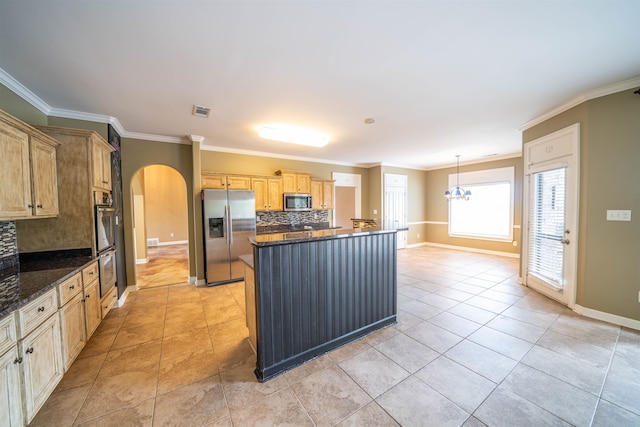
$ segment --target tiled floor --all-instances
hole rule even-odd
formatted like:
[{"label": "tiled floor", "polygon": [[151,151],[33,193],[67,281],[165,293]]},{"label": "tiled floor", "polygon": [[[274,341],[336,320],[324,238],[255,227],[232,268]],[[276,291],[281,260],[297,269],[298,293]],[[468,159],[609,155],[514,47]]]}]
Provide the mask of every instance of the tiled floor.
[{"label": "tiled floor", "polygon": [[422,247],[399,251],[398,323],[330,353],[260,385],[253,374],[254,357],[247,343],[243,314],[244,306],[243,283],[205,289],[182,285],[145,289],[131,295],[124,306],[111,312],[34,421],[33,426],[107,425],[122,426],[249,426],[254,425],[429,426],[526,426],[557,425],[640,426],[640,332],[583,318],[516,283],[517,261],[506,258]]},{"label": "tiled floor", "polygon": [[149,247],[147,251],[148,262],[144,264],[136,264],[135,268],[136,274],[136,283],[139,289],[149,288],[169,285],[183,283],[188,280],[188,244],[164,245],[163,246]]}]

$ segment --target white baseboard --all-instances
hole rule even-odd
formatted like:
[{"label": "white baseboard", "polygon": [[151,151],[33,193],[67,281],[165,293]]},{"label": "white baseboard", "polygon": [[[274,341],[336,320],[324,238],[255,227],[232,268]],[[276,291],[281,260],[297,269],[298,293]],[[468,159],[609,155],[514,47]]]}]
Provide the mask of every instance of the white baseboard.
[{"label": "white baseboard", "polygon": [[162,246],[177,245],[188,244],[188,240],[181,240],[177,241],[173,241],[159,242],[157,246]]},{"label": "white baseboard", "polygon": [[195,276],[189,276],[188,278],[188,282],[191,283],[196,283],[197,279]]},{"label": "white baseboard", "polygon": [[640,321],[592,309],[588,308],[575,304],[573,310],[577,313],[587,317],[607,322],[626,327],[640,331]]},{"label": "white baseboard", "polygon": [[149,258],[146,258],[142,259],[136,259],[136,264],[145,264],[149,262]]},{"label": "white baseboard", "polygon": [[118,307],[122,307],[124,304],[128,296],[130,291],[134,291],[137,289],[131,289],[135,287],[131,286],[127,286],[125,289],[125,290],[121,296],[119,298],[117,302]]},{"label": "white baseboard", "polygon": [[442,248],[447,249],[466,251],[485,254],[501,256],[520,259],[520,254],[497,251],[475,248],[466,247],[462,246],[449,245],[437,243],[429,242],[423,242],[423,243],[411,245],[410,247],[419,246],[429,246]]},{"label": "white baseboard", "polygon": [[202,279],[198,279],[191,283],[195,283],[196,286],[205,286],[207,285],[206,280]]}]

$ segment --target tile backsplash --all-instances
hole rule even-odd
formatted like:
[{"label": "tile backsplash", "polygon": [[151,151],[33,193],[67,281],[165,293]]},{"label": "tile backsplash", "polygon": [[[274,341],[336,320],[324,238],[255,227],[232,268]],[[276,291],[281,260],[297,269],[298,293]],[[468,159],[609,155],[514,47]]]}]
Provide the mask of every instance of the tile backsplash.
[{"label": "tile backsplash", "polygon": [[319,224],[325,224],[330,222],[329,210],[315,210],[311,211],[301,211],[295,212],[287,211],[257,212],[257,221],[256,226],[259,227],[287,225],[289,226]]},{"label": "tile backsplash", "polygon": [[17,255],[18,252],[17,247],[17,243],[16,226],[14,221],[0,221],[0,258]]}]

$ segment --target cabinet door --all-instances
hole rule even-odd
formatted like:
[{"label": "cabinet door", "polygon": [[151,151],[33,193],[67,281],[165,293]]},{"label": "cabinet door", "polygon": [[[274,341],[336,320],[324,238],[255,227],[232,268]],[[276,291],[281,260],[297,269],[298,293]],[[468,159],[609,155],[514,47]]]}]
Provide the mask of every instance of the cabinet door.
[{"label": "cabinet door", "polygon": [[226,177],[218,175],[202,175],[201,180],[201,185],[203,189],[226,189]]},{"label": "cabinet door", "polygon": [[255,194],[255,205],[257,211],[264,211],[268,210],[268,202],[269,195],[268,191],[269,187],[268,187],[266,178],[252,178],[251,181],[251,187]]},{"label": "cabinet door", "polygon": [[64,367],[65,371],[68,370],[72,363],[83,348],[86,342],[85,335],[85,317],[82,294],[77,294],[73,299],[60,309],[61,335]]},{"label": "cabinet door", "polygon": [[31,142],[31,157],[33,176],[33,196],[36,216],[55,216],[59,214],[58,201],[57,174],[56,157],[56,148],[39,140],[39,139],[32,137]]},{"label": "cabinet door", "polygon": [[97,280],[86,286],[84,290],[84,294],[86,331],[86,339],[88,340],[99,325],[102,319],[101,311],[99,289],[99,281]]},{"label": "cabinet door", "polygon": [[246,323],[249,333],[250,343],[254,352],[256,352],[257,346],[257,325],[255,291],[255,285],[254,270],[245,264],[244,267],[245,289],[245,303]]},{"label": "cabinet door", "polygon": [[111,151],[107,149],[102,149],[102,168],[103,184],[103,188],[107,190],[112,190],[111,169]]},{"label": "cabinet door", "polygon": [[92,142],[92,181],[93,187],[103,188],[104,184],[103,179],[103,149],[101,145],[96,142]]},{"label": "cabinet door", "polygon": [[57,315],[53,315],[22,341],[20,354],[23,358],[23,376],[27,422],[30,422],[55,388],[63,375],[59,319]]},{"label": "cabinet door", "polygon": [[310,177],[309,175],[297,174],[296,176],[297,188],[297,192],[300,193],[310,193],[311,191],[311,184]]},{"label": "cabinet door", "polygon": [[334,182],[330,181],[323,181],[323,209],[334,209]]},{"label": "cabinet door", "polygon": [[283,186],[283,192],[286,193],[296,193],[297,191],[297,184],[296,175],[291,173],[282,173],[281,176],[282,176]]},{"label": "cabinet door", "polygon": [[27,134],[17,130],[5,123],[0,122],[0,181],[3,186],[0,196],[0,219],[8,219],[29,217],[32,213],[31,203],[31,184],[29,158],[29,138]]},{"label": "cabinet door", "polygon": [[244,176],[227,176],[227,183],[228,189],[237,190],[251,190],[251,178]]},{"label": "cabinet door", "polygon": [[268,184],[268,209],[274,211],[283,211],[283,183],[282,179],[268,179],[267,186]]},{"label": "cabinet door", "polygon": [[18,356],[17,346],[15,346],[0,357],[0,426],[15,427],[22,427],[24,424],[22,420],[22,393],[20,389],[19,366],[21,362]]},{"label": "cabinet door", "polygon": [[312,209],[316,210],[323,209],[323,203],[324,205],[323,196],[323,181],[312,180],[310,184],[311,186],[312,205]]}]

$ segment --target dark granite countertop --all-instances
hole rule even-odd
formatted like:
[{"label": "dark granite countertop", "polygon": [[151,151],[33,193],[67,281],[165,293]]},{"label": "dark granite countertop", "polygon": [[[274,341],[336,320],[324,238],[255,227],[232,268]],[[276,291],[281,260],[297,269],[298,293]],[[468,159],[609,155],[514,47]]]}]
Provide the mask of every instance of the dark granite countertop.
[{"label": "dark granite countertop", "polygon": [[408,227],[395,225],[386,227],[382,226],[367,228],[345,229],[329,229],[321,230],[293,231],[289,232],[258,235],[249,239],[252,244],[258,246],[267,246],[285,244],[297,243],[315,240],[324,240],[340,238],[353,237],[360,235],[374,234],[379,233],[388,233],[407,230]]},{"label": "dark granite countertop", "polygon": [[251,268],[253,269],[254,267],[254,259],[253,255],[241,255],[240,254],[239,259],[245,263]]},{"label": "dark granite countertop", "polygon": [[298,231],[321,230],[334,229],[338,229],[342,227],[331,227],[329,222],[324,222],[322,223],[302,223],[293,225],[287,224],[260,226],[256,226],[256,234],[259,235],[291,232]]},{"label": "dark granite countertop", "polygon": [[21,255],[19,265],[15,265],[0,272],[0,319],[36,298],[81,270],[94,260],[87,251],[63,251],[45,252]]}]

